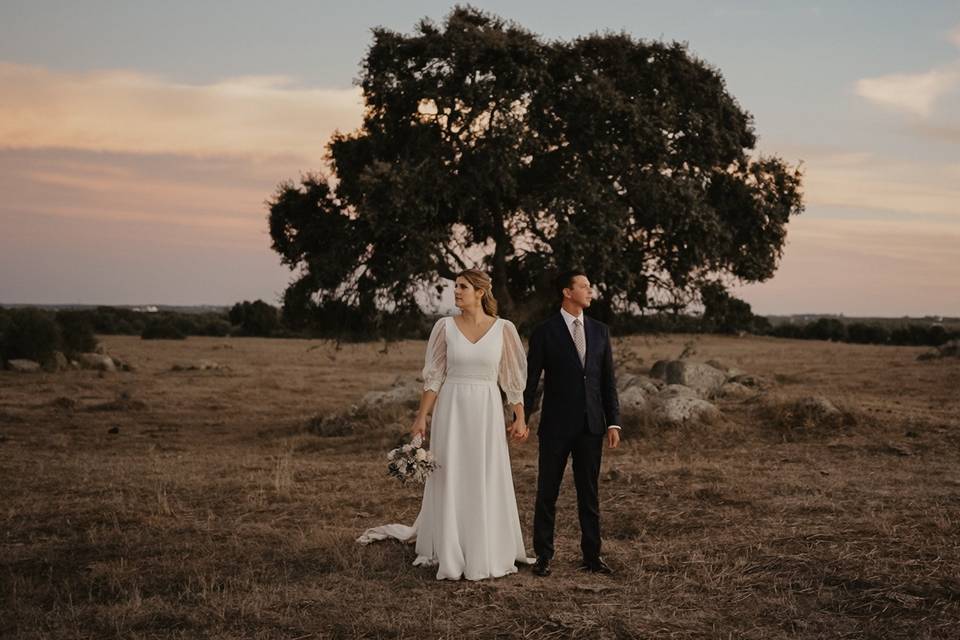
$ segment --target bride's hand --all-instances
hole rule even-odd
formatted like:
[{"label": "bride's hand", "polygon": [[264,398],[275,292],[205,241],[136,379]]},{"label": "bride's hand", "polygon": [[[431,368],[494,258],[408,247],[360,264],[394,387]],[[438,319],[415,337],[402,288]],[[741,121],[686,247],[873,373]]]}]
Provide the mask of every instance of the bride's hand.
[{"label": "bride's hand", "polygon": [[410,431],[411,438],[415,438],[419,435],[422,439],[425,439],[427,434],[427,424],[425,416],[417,416]]},{"label": "bride's hand", "polygon": [[518,417],[512,424],[509,430],[512,438],[523,443],[529,437],[529,430],[524,420]]}]

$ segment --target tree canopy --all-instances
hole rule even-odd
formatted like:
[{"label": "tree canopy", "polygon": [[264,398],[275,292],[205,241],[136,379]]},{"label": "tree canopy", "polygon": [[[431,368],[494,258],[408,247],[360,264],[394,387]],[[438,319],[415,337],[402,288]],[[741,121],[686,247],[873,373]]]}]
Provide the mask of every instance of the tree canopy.
[{"label": "tree canopy", "polygon": [[503,313],[520,322],[538,317],[556,300],[550,284],[554,272],[573,267],[585,269],[601,295],[595,309],[601,316],[654,308],[679,308],[694,300],[705,283],[735,280],[754,283],[771,277],[782,254],[789,217],[802,212],[801,173],[777,157],[752,156],[756,141],[752,118],[727,91],[722,74],[679,44],[637,40],[627,34],[596,34],[569,41],[547,42],[518,25],[470,7],[456,7],[440,26],[424,18],[409,36],[377,27],[359,78],[366,106],[362,125],[357,131],[335,134],[327,149],[333,176],[309,175],[280,185],[270,202],[270,234],[283,262],[299,273],[283,297],[285,320],[305,323],[332,308],[341,322],[419,314],[419,302],[440,293],[443,281],[469,265],[488,269]]}]

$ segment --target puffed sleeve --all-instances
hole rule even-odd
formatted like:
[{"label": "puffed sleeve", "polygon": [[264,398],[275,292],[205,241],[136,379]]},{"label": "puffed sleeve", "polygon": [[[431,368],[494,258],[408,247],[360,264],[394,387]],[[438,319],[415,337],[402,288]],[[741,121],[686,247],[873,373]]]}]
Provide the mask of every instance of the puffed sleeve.
[{"label": "puffed sleeve", "polygon": [[446,318],[441,318],[435,323],[428,341],[425,357],[425,362],[422,374],[424,382],[424,391],[428,390],[438,392],[444,380],[446,373],[446,361],[447,349],[445,335]]},{"label": "puffed sleeve", "polygon": [[503,330],[503,347],[499,367],[498,382],[505,393],[509,404],[520,404],[524,402],[523,395],[527,379],[527,360],[523,345],[517,330],[512,322],[505,320]]}]

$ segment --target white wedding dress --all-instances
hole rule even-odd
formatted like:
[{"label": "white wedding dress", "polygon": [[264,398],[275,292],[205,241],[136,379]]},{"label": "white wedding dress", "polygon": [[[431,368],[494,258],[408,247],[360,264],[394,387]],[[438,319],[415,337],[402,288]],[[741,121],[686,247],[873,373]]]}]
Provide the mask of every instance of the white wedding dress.
[{"label": "white wedding dress", "polygon": [[420,513],[413,525],[390,524],[369,529],[356,540],[363,544],[390,538],[408,542],[415,538],[417,557],[413,565],[438,565],[437,579],[472,580],[503,576],[517,571],[516,562],[533,563],[526,555],[520,524],[511,470],[502,400],[498,387],[502,387],[510,404],[521,403],[526,380],[526,356],[516,328],[510,321],[498,318],[487,332],[474,344],[462,334],[452,317],[444,317],[436,323],[429,338],[423,372],[424,389],[438,392],[431,423],[430,448],[439,466],[426,480]]}]

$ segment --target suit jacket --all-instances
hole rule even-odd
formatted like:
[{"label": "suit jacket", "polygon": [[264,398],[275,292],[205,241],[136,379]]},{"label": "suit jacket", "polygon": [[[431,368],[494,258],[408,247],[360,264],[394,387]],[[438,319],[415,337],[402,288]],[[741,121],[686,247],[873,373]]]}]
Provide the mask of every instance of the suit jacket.
[{"label": "suit jacket", "polygon": [[528,357],[528,376],[524,394],[525,415],[530,416],[536,411],[536,394],[541,374],[544,373],[544,388],[538,436],[542,438],[566,438],[575,436],[582,432],[585,420],[589,433],[603,436],[608,426],[619,424],[619,408],[608,325],[584,315],[584,329],[587,348],[584,366],[580,361],[575,345],[562,315],[558,312],[536,327],[530,337]]}]

